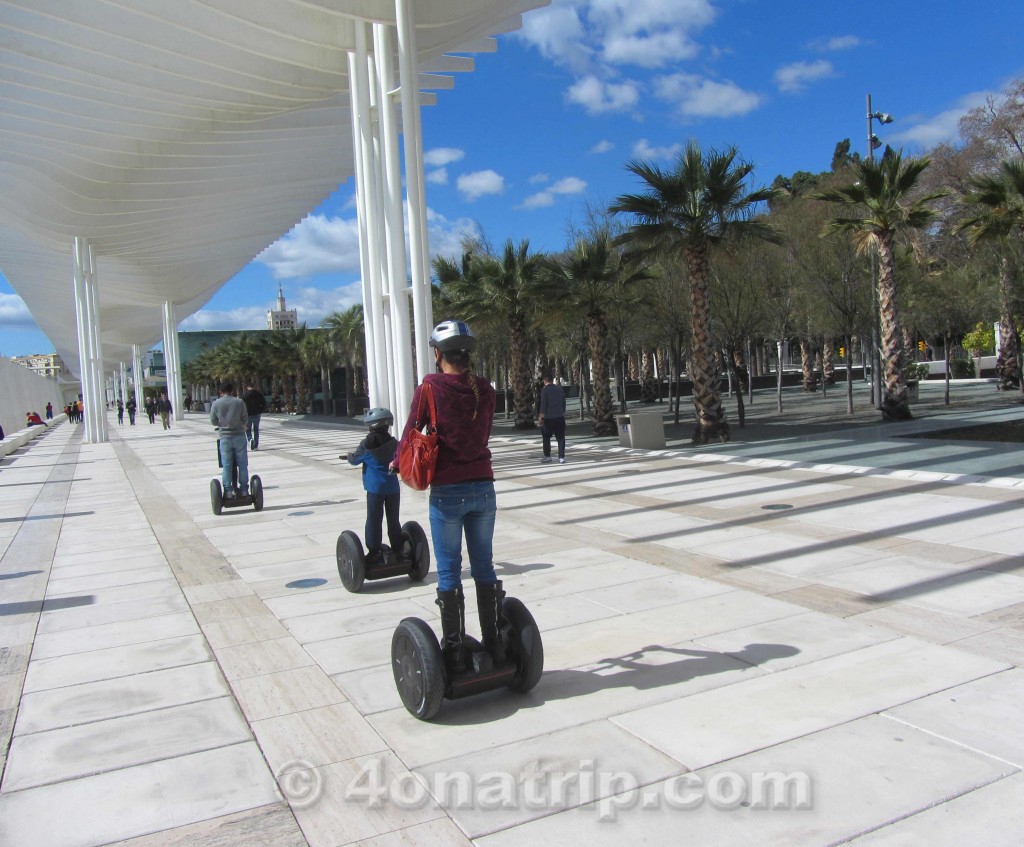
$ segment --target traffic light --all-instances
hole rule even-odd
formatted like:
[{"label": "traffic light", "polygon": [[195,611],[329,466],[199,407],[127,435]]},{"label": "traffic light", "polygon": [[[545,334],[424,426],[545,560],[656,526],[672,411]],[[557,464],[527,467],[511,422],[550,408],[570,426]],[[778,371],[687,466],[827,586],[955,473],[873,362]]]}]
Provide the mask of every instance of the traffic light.
[{"label": "traffic light", "polygon": [[925,352],[926,348],[926,344],[923,340],[918,342],[918,350],[921,352]]},{"label": "traffic light", "polygon": [[839,348],[839,358],[844,359],[846,355],[845,347],[841,346]]}]

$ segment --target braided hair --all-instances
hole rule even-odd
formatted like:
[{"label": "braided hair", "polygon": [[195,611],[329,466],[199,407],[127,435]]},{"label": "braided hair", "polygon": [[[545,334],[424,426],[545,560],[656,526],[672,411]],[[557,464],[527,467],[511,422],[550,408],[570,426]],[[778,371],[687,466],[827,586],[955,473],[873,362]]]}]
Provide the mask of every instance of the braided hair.
[{"label": "braided hair", "polygon": [[451,350],[442,352],[443,359],[453,366],[462,370],[475,396],[475,404],[473,414],[471,420],[475,420],[477,415],[480,403],[480,390],[475,377],[472,371],[472,365],[469,351],[465,350]]}]

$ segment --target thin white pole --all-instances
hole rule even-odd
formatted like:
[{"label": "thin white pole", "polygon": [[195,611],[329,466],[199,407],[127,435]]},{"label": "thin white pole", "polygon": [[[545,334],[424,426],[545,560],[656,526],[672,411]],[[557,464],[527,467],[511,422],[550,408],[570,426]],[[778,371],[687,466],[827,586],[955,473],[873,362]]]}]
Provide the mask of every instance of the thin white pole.
[{"label": "thin white pole", "polygon": [[434,369],[428,343],[433,323],[431,293],[429,243],[427,223],[422,136],[414,13],[412,0],[396,0],[396,14],[406,185],[408,204],[411,281],[415,338],[416,367],[419,381]]},{"label": "thin white pole", "polygon": [[388,303],[392,329],[393,370],[395,382],[392,394],[392,409],[404,410],[411,405],[413,375],[406,265],[405,235],[397,115],[392,93],[396,87],[393,65],[394,42],[391,28],[383,24],[374,24],[374,47],[380,89],[378,107],[381,142],[381,153],[384,220],[385,225]]}]

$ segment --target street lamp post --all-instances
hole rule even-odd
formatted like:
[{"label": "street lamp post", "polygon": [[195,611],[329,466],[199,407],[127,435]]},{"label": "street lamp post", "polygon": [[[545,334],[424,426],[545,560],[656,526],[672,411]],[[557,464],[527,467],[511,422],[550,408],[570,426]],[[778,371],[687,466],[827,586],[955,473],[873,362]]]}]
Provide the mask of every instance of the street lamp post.
[{"label": "street lamp post", "polygon": [[[872,317],[872,343],[871,362],[872,368],[871,401],[875,408],[882,409],[881,375],[881,360],[879,348],[879,336],[880,310],[878,294],[877,267],[877,250],[872,247],[871,255]],[[870,162],[874,162],[874,150],[881,146],[881,142],[873,131],[873,121],[878,121],[880,125],[891,123],[893,119],[891,115],[878,111],[873,111],[871,94],[867,94],[867,137],[868,157]]]}]

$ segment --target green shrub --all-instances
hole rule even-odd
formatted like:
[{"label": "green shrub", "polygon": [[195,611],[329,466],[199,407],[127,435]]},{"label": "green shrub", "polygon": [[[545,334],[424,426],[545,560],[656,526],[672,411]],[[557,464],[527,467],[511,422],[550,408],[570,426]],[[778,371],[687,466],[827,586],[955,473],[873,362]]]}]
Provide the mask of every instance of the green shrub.
[{"label": "green shrub", "polygon": [[950,373],[952,378],[957,379],[970,379],[976,376],[973,362],[968,360],[956,359],[950,361]]},{"label": "green shrub", "polygon": [[983,355],[992,355],[995,351],[995,333],[993,325],[980,322],[976,326],[974,330],[968,333],[963,337],[962,345],[965,350],[972,351],[978,351]]},{"label": "green shrub", "polygon": [[922,363],[910,362],[904,370],[906,380],[922,380],[927,379],[929,372],[929,368],[927,364]]}]

